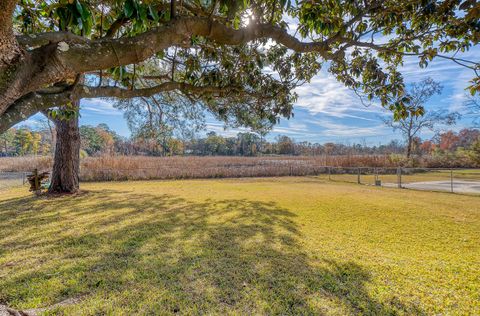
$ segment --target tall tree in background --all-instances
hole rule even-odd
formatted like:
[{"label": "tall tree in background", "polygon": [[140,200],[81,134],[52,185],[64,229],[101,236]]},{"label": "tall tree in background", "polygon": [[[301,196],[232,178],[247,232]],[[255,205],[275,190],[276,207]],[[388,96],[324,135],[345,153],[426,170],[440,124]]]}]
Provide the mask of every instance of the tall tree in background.
[{"label": "tall tree in background", "polygon": [[260,135],[253,133],[248,132],[240,133],[237,134],[237,145],[238,149],[237,151],[243,156],[255,156],[260,149],[261,147],[261,132],[260,130]]},{"label": "tall tree in background", "polygon": [[33,139],[32,133],[29,129],[23,128],[19,128],[21,129],[18,129],[15,135],[14,142],[16,148],[16,152],[20,155],[24,155],[28,153],[31,147]]},{"label": "tall tree in background", "polygon": [[442,87],[439,83],[430,78],[427,78],[419,82],[412,84],[406,95],[409,100],[409,106],[412,111],[421,113],[422,115],[418,116],[412,115],[395,120],[391,118],[384,119],[385,124],[393,128],[393,130],[399,130],[404,137],[407,145],[406,148],[406,152],[407,158],[410,158],[412,151],[415,137],[417,137],[424,130],[429,130],[435,132],[442,126],[449,125],[453,125],[459,117],[459,113],[445,113],[438,111],[425,111],[424,107],[430,98],[441,93]]},{"label": "tall tree in background", "polygon": [[47,155],[51,153],[50,151],[51,147],[49,143],[49,133],[46,129],[32,130],[27,127],[22,127],[15,129],[10,129],[6,132],[0,135],[0,156],[22,156],[31,154],[36,155],[40,154]]},{"label": "tall tree in background", "polygon": [[294,142],[290,137],[283,135],[281,135],[276,138],[278,147],[277,149],[279,154],[284,154],[293,155],[295,146]]},{"label": "tall tree in background", "polygon": [[81,142],[81,149],[84,150],[85,154],[90,156],[101,155],[108,154],[106,155],[111,155],[115,153],[115,144],[120,140],[120,136],[118,135],[108,127],[108,125],[102,123],[94,127],[88,125],[84,125],[80,127]]},{"label": "tall tree in background", "polygon": [[470,159],[477,163],[479,166],[480,164],[480,136],[472,145],[467,153]]},{"label": "tall tree in background", "polygon": [[40,148],[42,138],[39,132],[34,132],[33,131],[32,136],[31,150],[34,156],[38,155]]},{"label": "tall tree in background", "polygon": [[10,129],[4,133],[0,134],[0,148],[2,148],[3,154],[7,156],[14,141],[16,132],[16,129]]},{"label": "tall tree in background", "polygon": [[477,95],[469,95],[465,104],[470,114],[474,115],[473,116],[473,121],[475,125],[475,126],[480,127],[480,95],[476,94]]},{"label": "tall tree in background", "polygon": [[122,100],[116,103],[115,107],[124,111],[126,120],[134,138],[143,140],[151,145],[151,150],[150,154],[166,155],[170,152],[169,144],[173,144],[172,141],[173,138],[184,140],[192,139],[196,133],[205,127],[204,108],[201,103],[195,101],[175,92],[170,92],[144,97]]},{"label": "tall tree in background", "polygon": [[221,136],[216,134],[216,133],[212,131],[207,133],[207,137],[204,142],[205,146],[205,154],[210,155],[225,155],[227,152],[227,143],[225,138]]},{"label": "tall tree in background", "polygon": [[[259,1],[141,1],[137,0],[107,1],[62,0],[58,1],[3,0],[0,6],[0,132],[40,111],[56,109],[63,116],[61,109],[81,98],[110,97],[124,98],[147,97],[166,91],[178,91],[202,103],[211,111],[226,120],[233,116],[239,124],[257,126],[261,123],[275,124],[280,117],[290,117],[295,96],[292,89],[299,84],[310,79],[325,62],[338,81],[372,98],[378,98],[384,106],[394,111],[396,118],[419,114],[406,104],[402,76],[397,70],[405,55],[418,56],[420,65],[425,66],[434,58],[450,59],[476,71],[479,64],[455,57],[459,51],[467,50],[480,40],[479,12],[475,1],[405,1],[400,7],[397,0],[333,1],[314,3],[305,0],[292,7],[288,1],[265,0]],[[167,64],[151,72],[145,65],[153,59]],[[78,141],[78,123],[71,123],[74,134],[56,134],[70,136],[69,142]],[[58,149],[55,153],[77,155],[78,143],[69,150]],[[480,79],[476,74],[470,89],[475,92],[480,86]],[[287,20],[297,21],[298,29],[289,31]],[[95,77],[91,84],[77,79],[86,75]],[[149,81],[146,87],[137,88],[139,78]],[[381,34],[389,38],[387,43],[380,41]],[[57,157],[65,162],[77,158]],[[66,140],[57,140],[57,145],[67,144]],[[57,124],[70,125],[61,119]],[[62,171],[54,168],[54,175]]]}]

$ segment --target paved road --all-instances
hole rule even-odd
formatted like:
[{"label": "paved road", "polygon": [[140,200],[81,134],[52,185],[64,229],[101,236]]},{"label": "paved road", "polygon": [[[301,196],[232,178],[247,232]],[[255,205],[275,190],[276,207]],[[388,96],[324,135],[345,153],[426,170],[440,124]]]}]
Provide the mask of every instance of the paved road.
[{"label": "paved road", "polygon": [[[404,188],[420,190],[441,191],[451,191],[451,181],[426,181],[424,182],[419,182],[407,183],[401,184]],[[454,180],[453,187],[453,191],[459,193],[476,193],[480,194],[480,181]],[[397,187],[397,184],[393,183],[385,183],[382,185],[389,187]]]}]

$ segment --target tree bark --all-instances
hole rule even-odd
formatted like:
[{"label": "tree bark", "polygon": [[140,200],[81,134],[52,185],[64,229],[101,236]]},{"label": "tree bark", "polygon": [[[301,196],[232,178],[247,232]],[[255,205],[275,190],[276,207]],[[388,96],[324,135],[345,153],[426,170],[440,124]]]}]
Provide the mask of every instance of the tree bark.
[{"label": "tree bark", "polygon": [[12,15],[16,5],[17,0],[2,0],[0,3],[0,69],[4,66],[10,64],[14,60],[21,54],[21,50],[14,35],[13,28],[12,19]]},{"label": "tree bark", "polygon": [[407,159],[409,159],[411,155],[412,145],[412,137],[408,137],[407,150]]},{"label": "tree bark", "polygon": [[[69,120],[63,120],[55,119],[54,121],[56,128],[57,137],[54,158],[54,163],[52,171],[51,183],[48,192],[51,193],[67,193],[71,194],[79,192],[79,175],[80,153],[80,137],[78,116],[76,116]],[[78,100],[73,104],[78,108],[79,102]]]}]

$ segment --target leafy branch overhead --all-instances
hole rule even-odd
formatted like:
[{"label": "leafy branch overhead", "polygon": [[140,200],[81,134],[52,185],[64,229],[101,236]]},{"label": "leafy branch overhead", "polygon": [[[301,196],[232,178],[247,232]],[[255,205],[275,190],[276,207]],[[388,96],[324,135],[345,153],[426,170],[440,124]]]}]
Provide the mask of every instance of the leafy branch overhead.
[{"label": "leafy branch overhead", "polygon": [[[397,0],[346,0],[328,1],[312,0],[295,3],[284,0],[157,1],[79,0],[41,1],[29,0],[4,0],[0,7],[0,132],[39,111],[64,105],[65,99],[76,93],[81,97],[140,97],[142,92],[163,91],[162,87],[170,86],[183,97],[199,102],[223,120],[233,119],[239,125],[275,124],[280,117],[290,117],[295,99],[294,88],[308,81],[324,67],[345,85],[370,99],[379,100],[383,106],[394,112],[397,119],[422,113],[413,109],[405,92],[402,74],[398,70],[407,55],[416,57],[420,67],[426,67],[433,59],[447,59],[472,70],[472,82],[469,88],[472,94],[480,90],[479,61],[461,59],[462,54],[480,41],[480,4],[473,0],[457,1],[423,1],[405,0],[400,7]],[[85,75],[85,83],[75,88],[66,89],[78,75]],[[95,89],[108,93],[88,94]]]}]

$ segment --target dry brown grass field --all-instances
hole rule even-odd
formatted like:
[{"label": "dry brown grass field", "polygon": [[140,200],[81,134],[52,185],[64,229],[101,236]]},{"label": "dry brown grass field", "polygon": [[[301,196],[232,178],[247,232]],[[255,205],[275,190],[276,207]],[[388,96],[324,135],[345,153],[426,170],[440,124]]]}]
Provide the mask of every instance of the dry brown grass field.
[{"label": "dry brown grass field", "polygon": [[[391,185],[397,183],[397,167],[385,156],[346,156],[318,156],[314,157],[296,156],[235,157],[229,156],[192,156],[158,157],[136,156],[116,156],[86,157],[81,160],[80,178],[82,182],[169,179],[193,179],[294,176],[316,176],[335,181],[359,183],[374,185],[376,179]],[[25,173],[37,169],[42,172],[51,170],[52,157],[12,157],[10,158],[0,158],[0,186],[9,187],[21,184]],[[407,183],[427,181],[450,181],[450,169],[402,168],[402,183]],[[480,182],[480,169],[454,169],[452,181],[464,180]]]},{"label": "dry brown grass field", "polygon": [[[156,157],[134,156],[116,156],[88,157],[81,160],[81,180],[86,181],[119,180],[169,179],[190,178],[246,177],[259,176],[312,175],[324,172],[323,167],[327,165],[347,167],[356,166],[364,166],[375,167],[386,166],[393,167],[387,156],[362,156],[346,155],[344,156],[319,156],[313,157],[287,156],[242,157],[220,156],[206,156],[202,157],[194,156]],[[42,172],[50,169],[52,164],[52,157],[11,157],[7,158],[0,158],[0,172],[28,172],[38,168]]]}]

